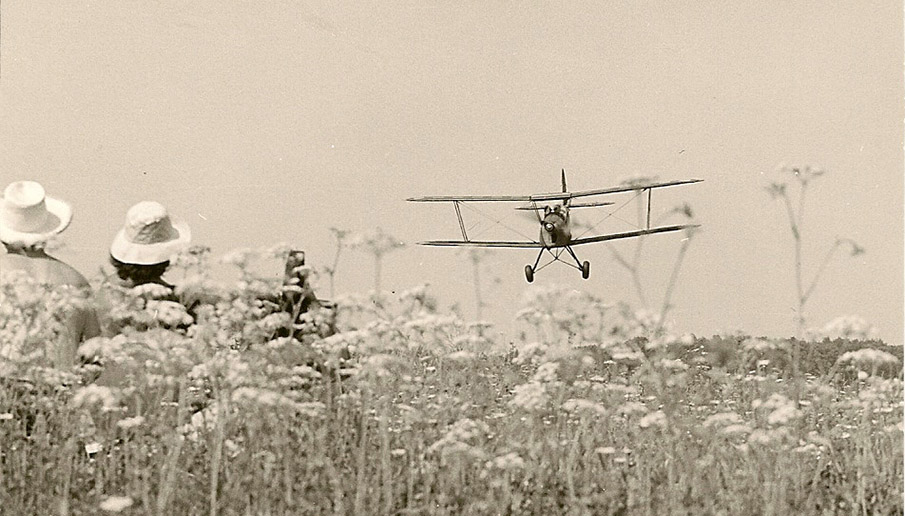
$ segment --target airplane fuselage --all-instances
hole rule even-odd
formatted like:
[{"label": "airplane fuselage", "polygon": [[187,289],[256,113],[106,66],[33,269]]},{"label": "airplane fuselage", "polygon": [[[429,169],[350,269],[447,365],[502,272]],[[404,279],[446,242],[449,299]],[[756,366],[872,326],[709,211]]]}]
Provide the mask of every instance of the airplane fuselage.
[{"label": "airplane fuselage", "polygon": [[571,230],[569,220],[569,212],[568,207],[562,206],[555,206],[554,208],[546,207],[544,211],[544,216],[541,222],[540,241],[545,248],[565,247],[571,242]]}]

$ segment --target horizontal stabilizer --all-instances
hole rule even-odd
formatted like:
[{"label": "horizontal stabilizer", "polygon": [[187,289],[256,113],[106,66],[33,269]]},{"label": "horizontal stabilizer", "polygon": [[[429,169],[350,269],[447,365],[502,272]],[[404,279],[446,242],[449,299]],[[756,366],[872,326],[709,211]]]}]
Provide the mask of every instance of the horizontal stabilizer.
[{"label": "horizontal stabilizer", "polygon": [[[585,202],[587,203],[578,202],[569,204],[568,208],[579,208],[596,207],[613,205],[613,202],[600,201],[598,202]],[[516,210],[533,211],[539,211],[543,210],[545,205],[523,205],[515,208]]]}]

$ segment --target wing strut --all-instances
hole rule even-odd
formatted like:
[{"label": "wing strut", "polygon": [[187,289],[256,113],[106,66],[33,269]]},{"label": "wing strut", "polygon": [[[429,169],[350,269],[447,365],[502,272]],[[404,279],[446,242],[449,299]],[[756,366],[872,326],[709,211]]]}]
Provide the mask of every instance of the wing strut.
[{"label": "wing strut", "polygon": [[464,241],[468,242],[469,240],[461,213],[460,207],[459,205],[459,201],[455,201],[453,202],[462,234]]},{"label": "wing strut", "polygon": [[647,208],[646,229],[650,229],[650,222],[651,206],[651,202],[652,190],[650,187],[648,190]]}]

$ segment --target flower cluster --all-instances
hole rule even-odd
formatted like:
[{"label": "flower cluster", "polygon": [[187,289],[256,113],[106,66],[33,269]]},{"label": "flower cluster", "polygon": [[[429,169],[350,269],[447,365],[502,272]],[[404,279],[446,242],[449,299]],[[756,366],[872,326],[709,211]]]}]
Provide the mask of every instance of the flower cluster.
[{"label": "flower cluster", "polygon": [[839,338],[851,340],[873,340],[878,338],[879,333],[877,328],[861,317],[856,315],[846,315],[835,318],[820,328],[812,328],[808,330],[806,334],[809,339],[817,341],[827,339],[834,339]]},{"label": "flower cluster", "polygon": [[443,463],[456,459],[468,461],[483,459],[487,455],[483,447],[486,441],[489,428],[487,424],[481,421],[476,421],[468,418],[464,418],[457,421],[448,427],[445,435],[429,446],[428,452],[439,454]]},{"label": "flower cluster", "polygon": [[552,398],[550,394],[563,384],[558,379],[557,371],[560,365],[556,362],[546,362],[541,364],[529,382],[515,387],[512,399],[508,402],[512,406],[530,412],[535,412],[547,409]]},{"label": "flower cluster", "polygon": [[784,446],[789,444],[792,436],[789,425],[801,417],[802,413],[794,402],[783,394],[773,393],[766,400],[758,399],[753,400],[751,404],[752,408],[758,416],[759,426],[751,432],[747,441],[749,445],[770,446],[775,445]]},{"label": "flower cluster", "polygon": [[[124,326],[110,334],[112,317],[105,318],[107,333],[80,346],[84,379],[54,379],[70,387],[0,394],[0,445],[19,464],[46,441],[42,454],[96,483],[90,495],[77,494],[73,512],[128,512],[147,503],[142,485],[155,485],[158,511],[191,514],[202,504],[242,503],[248,492],[261,493],[259,510],[280,513],[294,510],[266,492],[275,482],[334,512],[364,513],[375,499],[381,512],[506,513],[613,513],[632,509],[633,493],[647,493],[651,478],[673,478],[661,486],[669,495],[649,497],[647,512],[675,513],[666,498],[697,505],[713,484],[743,500],[762,485],[765,470],[777,486],[791,478],[822,478],[817,468],[862,458],[865,442],[881,457],[900,455],[902,381],[874,368],[902,369],[895,349],[854,349],[863,343],[845,343],[826,365],[829,373],[804,368],[800,379],[779,374],[789,357],[789,341],[738,336],[708,339],[675,334],[653,313],[605,303],[593,295],[562,287],[531,289],[518,316],[525,330],[504,349],[482,323],[470,323],[443,312],[427,285],[396,293],[374,293],[340,298],[330,335],[316,330],[321,312],[291,313],[283,302],[303,300],[309,271],[299,262],[288,266],[297,283],[259,275],[252,268],[291,252],[283,245],[267,251],[241,250],[224,260],[242,271],[235,285],[215,287],[202,273],[191,273],[172,290],[153,285],[130,290],[103,285],[97,295]],[[37,347],[43,338],[45,295],[34,297],[30,289],[5,285],[0,293],[0,334],[7,349],[13,338]],[[788,512],[785,497],[822,490],[811,485],[776,496],[776,513]],[[732,513],[732,504],[715,498],[694,509]],[[206,250],[176,259],[188,270],[202,265]],[[877,459],[878,478],[895,478],[902,473]],[[216,488],[199,503],[196,482],[198,478]],[[87,460],[72,461],[72,449],[88,455]],[[828,344],[815,347],[815,354],[827,352]],[[788,503],[804,507],[806,497]]]}]

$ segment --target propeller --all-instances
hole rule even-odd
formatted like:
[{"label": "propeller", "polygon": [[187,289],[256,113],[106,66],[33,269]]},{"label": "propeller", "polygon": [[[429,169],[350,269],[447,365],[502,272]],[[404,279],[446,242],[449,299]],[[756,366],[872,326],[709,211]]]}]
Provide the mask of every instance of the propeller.
[{"label": "propeller", "polygon": [[532,222],[536,224],[541,222],[544,208],[541,204],[540,206],[539,204],[537,212],[533,207],[529,206],[520,207],[516,208],[520,216],[526,220],[530,220]]}]

